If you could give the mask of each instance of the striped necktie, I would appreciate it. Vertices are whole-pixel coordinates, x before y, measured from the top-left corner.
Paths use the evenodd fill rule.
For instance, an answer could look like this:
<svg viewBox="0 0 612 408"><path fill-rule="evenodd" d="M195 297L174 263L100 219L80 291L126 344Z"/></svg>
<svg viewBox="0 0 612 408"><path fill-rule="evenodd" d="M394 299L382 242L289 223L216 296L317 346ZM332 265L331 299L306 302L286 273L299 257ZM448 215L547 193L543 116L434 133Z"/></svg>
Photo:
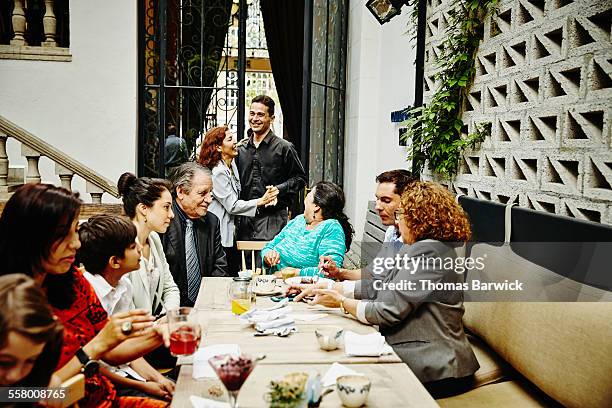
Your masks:
<svg viewBox="0 0 612 408"><path fill-rule="evenodd" d="M201 280L200 267L195 243L195 239L192 220L188 219L186 221L185 246L186 265L187 279L188 293L187 293L189 300L195 303L199 290Z"/></svg>

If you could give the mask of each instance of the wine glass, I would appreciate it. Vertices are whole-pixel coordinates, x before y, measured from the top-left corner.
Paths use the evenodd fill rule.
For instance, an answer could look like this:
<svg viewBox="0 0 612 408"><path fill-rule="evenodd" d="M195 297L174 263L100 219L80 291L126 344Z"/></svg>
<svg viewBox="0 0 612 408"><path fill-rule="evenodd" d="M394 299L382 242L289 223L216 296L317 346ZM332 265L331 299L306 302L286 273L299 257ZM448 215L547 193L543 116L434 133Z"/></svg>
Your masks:
<svg viewBox="0 0 612 408"><path fill-rule="evenodd" d="M237 403L238 394L242 386L253 370L257 361L250 356L245 354L238 355L222 354L211 358L207 361L215 371L218 377L224 385L228 392L230 408L235 408Z"/></svg>
<svg viewBox="0 0 612 408"><path fill-rule="evenodd" d="M170 352L174 357L191 355L197 350L200 340L201 334L200 325L197 323L195 309L188 307L182 307L178 309L168 311L168 321L170 337Z"/></svg>

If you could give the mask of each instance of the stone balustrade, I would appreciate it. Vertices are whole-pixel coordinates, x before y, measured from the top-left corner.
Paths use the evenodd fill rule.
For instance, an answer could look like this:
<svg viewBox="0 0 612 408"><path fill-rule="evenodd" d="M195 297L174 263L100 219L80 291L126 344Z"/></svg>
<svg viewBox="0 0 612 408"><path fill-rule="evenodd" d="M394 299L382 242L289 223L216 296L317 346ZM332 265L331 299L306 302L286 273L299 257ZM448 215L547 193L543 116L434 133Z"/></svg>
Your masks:
<svg viewBox="0 0 612 408"><path fill-rule="evenodd" d="M55 173L59 179L58 184L72 192L72 181L75 174L85 180L86 191L91 197L91 204L101 204L103 193L118 198L118 191L113 182L100 175L84 165L71 158L48 143L0 116L0 199L6 199L16 188L25 183L41 183L41 176L39 168L40 157L46 157L55 163ZM12 170L7 152L6 146L8 138L13 138L21 143L21 156L25 157L27 165L21 174ZM18 173L16 177L13 173Z"/></svg>
<svg viewBox="0 0 612 408"><path fill-rule="evenodd" d="M41 0L37 2L24 0L9 0L1 11L10 12L10 3L13 3L11 20L13 36L8 43L0 44L0 59L19 59L65 61L71 61L71 56L68 48L59 46L58 35L58 18L64 18L62 13L56 14L56 0ZM28 32L34 27L42 27L42 32ZM28 7L35 8L37 12L28 12ZM4 27L10 32L11 27ZM67 13L65 16L67 24ZM58 1L59 4L65 4ZM31 21L35 19L40 21Z"/></svg>

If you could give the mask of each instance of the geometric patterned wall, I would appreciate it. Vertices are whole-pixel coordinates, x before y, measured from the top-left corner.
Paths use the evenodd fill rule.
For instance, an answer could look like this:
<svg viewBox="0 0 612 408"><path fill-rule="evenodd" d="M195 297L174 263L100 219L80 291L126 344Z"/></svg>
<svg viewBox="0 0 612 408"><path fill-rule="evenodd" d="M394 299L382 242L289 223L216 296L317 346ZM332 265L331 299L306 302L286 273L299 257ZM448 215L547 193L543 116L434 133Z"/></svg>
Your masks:
<svg viewBox="0 0 612 408"><path fill-rule="evenodd" d="M463 119L468 131L472 132L476 123L490 123L492 134L478 150L466 152L461 163L459 173L452 186L457 193L503 203L514 202L523 207L612 225L612 0L501 0L497 18L486 20L484 38L477 53L475 82L470 91ZM448 1L430 0L428 7L426 38L424 98L426 104L436 87L431 75L435 73L433 57L439 53L436 47L442 39L447 19Z"/></svg>

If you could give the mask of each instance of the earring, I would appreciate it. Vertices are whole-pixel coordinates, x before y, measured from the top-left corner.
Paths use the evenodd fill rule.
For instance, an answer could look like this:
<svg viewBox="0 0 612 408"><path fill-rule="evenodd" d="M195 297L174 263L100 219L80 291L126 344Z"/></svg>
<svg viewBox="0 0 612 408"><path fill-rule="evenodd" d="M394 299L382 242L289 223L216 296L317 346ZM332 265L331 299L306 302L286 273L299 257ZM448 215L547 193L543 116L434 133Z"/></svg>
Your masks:
<svg viewBox="0 0 612 408"><path fill-rule="evenodd" d="M146 215L144 218L144 223L147 224L147 220L148 222Z"/></svg>

